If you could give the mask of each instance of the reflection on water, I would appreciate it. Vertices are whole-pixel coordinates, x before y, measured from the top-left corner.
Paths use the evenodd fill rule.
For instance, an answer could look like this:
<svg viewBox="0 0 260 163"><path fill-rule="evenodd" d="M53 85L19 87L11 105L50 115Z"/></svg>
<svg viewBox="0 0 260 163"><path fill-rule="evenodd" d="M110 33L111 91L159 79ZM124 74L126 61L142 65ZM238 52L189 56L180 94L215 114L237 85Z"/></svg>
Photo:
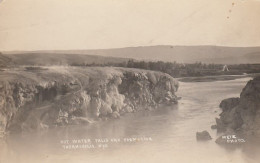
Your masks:
<svg viewBox="0 0 260 163"><path fill-rule="evenodd" d="M10 137L0 143L0 162L23 162L27 163L34 162L76 163L97 162L171 162L204 163L214 162L218 163L233 162L237 163L252 162L259 162L260 158L258 154L260 150L258 146L247 146L242 149L229 150L217 145L214 141L218 136L215 130L211 130L210 126L215 123L215 119L221 111L218 107L220 100L231 97L238 97L249 78L226 81L191 83L180 83L180 88L178 94L182 98L177 106L168 107L152 111L147 111L124 115L121 119L105 121L89 125L81 126L74 126L52 129L35 133L29 133ZM151 137L153 141L140 141L133 143L108 143L108 148L85 149L69 150L63 149L60 140L83 139L89 139L94 140L98 138L117 138L122 140L125 138L140 138L142 137ZM203 130L208 130L214 140L206 142L196 142L195 132Z"/></svg>

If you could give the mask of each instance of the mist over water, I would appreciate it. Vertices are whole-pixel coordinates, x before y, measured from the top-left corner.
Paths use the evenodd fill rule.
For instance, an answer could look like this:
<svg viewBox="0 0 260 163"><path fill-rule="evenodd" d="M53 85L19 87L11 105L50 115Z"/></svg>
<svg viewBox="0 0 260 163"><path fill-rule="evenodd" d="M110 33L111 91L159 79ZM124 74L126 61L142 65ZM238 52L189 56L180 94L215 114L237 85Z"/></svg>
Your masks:
<svg viewBox="0 0 260 163"><path fill-rule="evenodd" d="M234 163L260 162L260 157L257 153L260 151L260 147L248 145L243 148L233 149L227 149L216 144L215 139L219 136L215 130L210 129L211 125L215 124L215 119L220 113L219 104L223 99L231 97L238 97L242 89L251 78L243 78L234 80L210 82L186 83L180 82L180 88L176 94L182 97L178 105L161 108L156 110L139 112L126 114L119 119L103 121L87 125L76 126L60 127L33 133L24 133L20 135L9 136L4 140L0 140L0 162L31 163L39 162L56 163L63 163L110 162L168 162L207 163L211 162L222 163L236 162ZM61 143L62 140L76 140L89 139L93 141L98 138L101 141L110 140L115 138L120 139L120 143L102 143L109 145L105 148L73 149L64 149ZM197 142L196 137L196 131L208 130L213 140L205 142ZM140 139L151 138L152 141L124 142L122 140L130 138L138 138Z"/></svg>

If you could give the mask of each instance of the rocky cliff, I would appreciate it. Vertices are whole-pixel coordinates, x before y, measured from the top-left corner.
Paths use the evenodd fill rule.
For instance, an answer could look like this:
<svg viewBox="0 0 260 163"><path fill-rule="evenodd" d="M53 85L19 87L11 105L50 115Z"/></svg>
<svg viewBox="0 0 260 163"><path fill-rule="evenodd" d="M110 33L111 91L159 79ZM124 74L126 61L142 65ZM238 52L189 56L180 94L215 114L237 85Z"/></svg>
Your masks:
<svg viewBox="0 0 260 163"><path fill-rule="evenodd" d="M89 123L103 119L113 118L117 118L125 113L134 112L139 110L156 108L160 104L170 104L177 103L177 98L175 94L178 88L178 82L170 76L164 73L134 69L115 68L109 67L104 68L96 67L85 68L67 67L25 67L17 69L7 70L0 72L0 128L1 132L17 132L35 130L54 126L76 124Z"/></svg>
<svg viewBox="0 0 260 163"><path fill-rule="evenodd" d="M243 89L242 93L240 94L240 98L234 98L226 99L221 102L220 107L223 111L220 115L220 119L216 119L218 132L219 131L229 131L243 135L245 137L255 136L258 137L260 136L260 77L257 77L252 80L248 82L246 86Z"/></svg>

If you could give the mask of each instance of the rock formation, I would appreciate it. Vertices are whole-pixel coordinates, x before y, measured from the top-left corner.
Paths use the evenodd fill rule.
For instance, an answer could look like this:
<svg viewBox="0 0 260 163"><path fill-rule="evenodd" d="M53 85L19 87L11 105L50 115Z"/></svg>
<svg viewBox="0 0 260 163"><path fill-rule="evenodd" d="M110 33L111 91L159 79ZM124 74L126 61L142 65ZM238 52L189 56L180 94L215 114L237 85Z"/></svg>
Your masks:
<svg viewBox="0 0 260 163"><path fill-rule="evenodd" d="M47 128L54 126L74 124L90 123L101 119L114 118L118 118L123 114L140 110L156 108L159 104L172 104L177 103L177 98L175 94L178 88L178 82L169 75L159 72L148 71L135 69L116 68L108 67L103 68L99 67L78 68L74 67L54 67L38 68L11 69L0 72L0 131L5 132L17 132Z"/></svg>
<svg viewBox="0 0 260 163"><path fill-rule="evenodd" d="M196 134L196 139L200 141L202 141L211 140L212 138L209 133L209 132L205 130L206 131L198 132Z"/></svg>
<svg viewBox="0 0 260 163"><path fill-rule="evenodd" d="M259 137L260 135L260 77L257 77L252 80L248 82L246 86L243 89L242 93L240 94L240 98L232 98L226 99L221 102L220 107L224 111L220 114L220 118L216 118L217 127L218 131L221 131L235 133L241 135L243 135L243 137L251 137L249 136Z"/></svg>

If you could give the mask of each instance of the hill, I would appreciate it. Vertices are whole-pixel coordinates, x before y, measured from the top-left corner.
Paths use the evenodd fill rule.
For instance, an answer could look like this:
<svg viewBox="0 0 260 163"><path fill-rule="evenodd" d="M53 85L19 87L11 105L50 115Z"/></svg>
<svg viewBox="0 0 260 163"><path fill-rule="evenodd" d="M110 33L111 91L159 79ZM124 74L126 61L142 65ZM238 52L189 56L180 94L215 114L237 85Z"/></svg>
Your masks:
<svg viewBox="0 0 260 163"><path fill-rule="evenodd" d="M157 61L157 60L182 63L191 63L200 62L210 64L208 63L223 64L247 64L260 63L260 47L234 47L212 46L180 46L160 45L156 46L132 47L112 49L76 50L57 50L39 51L17 52L4 52L19 64L24 63L28 64L38 63L63 64L63 62L69 64L74 62L77 63L94 63L118 62L127 61L123 58L133 58L139 60L150 60Z"/></svg>
<svg viewBox="0 0 260 163"><path fill-rule="evenodd" d="M75 65L84 64L90 64L94 63L97 64L116 63L120 63L124 62L128 60L127 58L107 57L91 55L74 54L58 53L38 52L25 52L21 53L17 52L19 53L13 53L5 54L0 56L0 64L7 65L7 60L12 60L12 62L16 65L42 65L46 66L55 65L70 65L77 64Z"/></svg>
<svg viewBox="0 0 260 163"><path fill-rule="evenodd" d="M158 60L174 62L174 61L184 63L188 63L201 62L206 63L225 64L229 64L252 63L260 63L260 47L232 47L210 46L149 46L145 47L135 47L116 49L93 50L81 51L79 52L89 54L106 56L123 57L128 57L137 59L148 60Z"/></svg>
<svg viewBox="0 0 260 163"><path fill-rule="evenodd" d="M4 55L1 53L0 54L0 68L3 67L5 67L11 64L12 64L12 60L8 57Z"/></svg>

